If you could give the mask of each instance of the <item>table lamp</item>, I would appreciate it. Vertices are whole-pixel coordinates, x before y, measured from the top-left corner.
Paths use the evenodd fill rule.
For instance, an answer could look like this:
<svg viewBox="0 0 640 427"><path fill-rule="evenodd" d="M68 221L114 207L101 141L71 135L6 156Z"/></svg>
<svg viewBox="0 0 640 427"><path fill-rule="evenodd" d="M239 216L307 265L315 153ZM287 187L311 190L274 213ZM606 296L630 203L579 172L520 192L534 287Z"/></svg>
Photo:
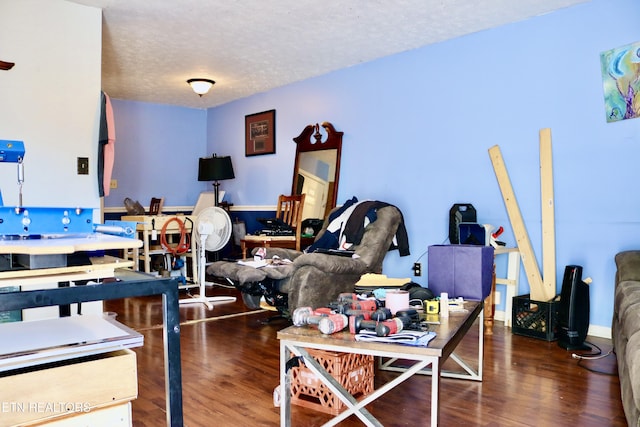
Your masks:
<svg viewBox="0 0 640 427"><path fill-rule="evenodd" d="M229 179L235 178L232 164L230 156L219 157L214 153L212 157L204 158L199 158L198 181L214 181L213 185L215 192L215 206L219 206L219 181Z"/></svg>

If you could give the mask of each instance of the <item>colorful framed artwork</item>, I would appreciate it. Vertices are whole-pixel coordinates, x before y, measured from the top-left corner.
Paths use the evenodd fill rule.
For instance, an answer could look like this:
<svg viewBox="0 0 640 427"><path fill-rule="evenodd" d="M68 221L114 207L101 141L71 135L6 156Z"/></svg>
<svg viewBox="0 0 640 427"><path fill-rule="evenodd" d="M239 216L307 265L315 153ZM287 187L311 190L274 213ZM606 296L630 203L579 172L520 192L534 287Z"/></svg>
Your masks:
<svg viewBox="0 0 640 427"><path fill-rule="evenodd" d="M245 116L245 156L251 156L275 153L275 110L270 110Z"/></svg>
<svg viewBox="0 0 640 427"><path fill-rule="evenodd" d="M600 58L604 90L606 117L607 122L611 122L640 117L640 41L628 45L602 52Z"/></svg>

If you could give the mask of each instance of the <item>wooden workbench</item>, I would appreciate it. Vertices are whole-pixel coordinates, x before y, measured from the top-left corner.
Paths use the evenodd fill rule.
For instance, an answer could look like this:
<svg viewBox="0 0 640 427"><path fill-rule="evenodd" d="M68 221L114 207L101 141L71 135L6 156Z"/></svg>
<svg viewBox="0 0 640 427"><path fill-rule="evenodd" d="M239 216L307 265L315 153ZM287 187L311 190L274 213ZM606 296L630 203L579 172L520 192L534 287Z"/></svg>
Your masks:
<svg viewBox="0 0 640 427"><path fill-rule="evenodd" d="M132 262L124 262L112 257L92 257L90 265L25 270L21 269L0 272L0 287L21 285L23 290L0 293L0 311L12 311L51 306L62 306L71 304L150 295L162 295L164 352L165 358L166 412L167 426L183 426L181 371L178 284L174 278L157 278L122 267L131 266ZM97 233L85 236L70 236L29 240L8 240L0 241L0 254L19 254L36 255L69 254L114 249L136 249L142 246L142 241ZM41 289L42 285L52 282L56 283L83 278L99 278L108 276L114 277L117 281L90 286L59 287L46 289ZM39 322L50 322L46 320L21 323L32 328ZM39 344L37 339L33 341L34 350L38 350ZM68 369L79 374L81 366L76 372L72 363ZM11 376L4 375L5 382L11 383ZM25 284L39 289L24 290ZM92 387L81 382L79 387ZM13 323L9 326L14 330L17 324ZM77 316L82 321L84 316Z"/></svg>

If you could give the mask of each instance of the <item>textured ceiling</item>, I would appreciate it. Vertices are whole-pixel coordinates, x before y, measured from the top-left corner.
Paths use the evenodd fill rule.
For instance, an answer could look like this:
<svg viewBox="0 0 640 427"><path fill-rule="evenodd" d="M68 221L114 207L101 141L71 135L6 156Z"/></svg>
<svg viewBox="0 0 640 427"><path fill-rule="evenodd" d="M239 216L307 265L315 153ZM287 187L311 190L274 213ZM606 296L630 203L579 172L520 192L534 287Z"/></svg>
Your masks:
<svg viewBox="0 0 640 427"><path fill-rule="evenodd" d="M69 0L73 2L103 8L103 40L102 87L113 98L198 108L209 108L288 84L389 55L535 16L587 1L586 0L278 0ZM195 77L211 78L217 82L212 91L200 98L186 85L186 80Z"/></svg>

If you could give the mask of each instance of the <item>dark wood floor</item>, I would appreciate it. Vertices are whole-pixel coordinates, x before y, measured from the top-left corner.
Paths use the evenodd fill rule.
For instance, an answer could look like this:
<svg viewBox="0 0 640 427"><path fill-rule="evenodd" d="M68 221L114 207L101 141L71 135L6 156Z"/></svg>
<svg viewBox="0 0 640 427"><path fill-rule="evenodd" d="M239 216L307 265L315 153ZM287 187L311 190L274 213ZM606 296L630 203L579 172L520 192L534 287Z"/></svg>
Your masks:
<svg viewBox="0 0 640 427"><path fill-rule="evenodd" d="M485 337L484 382L443 379L441 383L441 426L627 426L621 404L615 358L612 354L602 359L579 362L555 343L514 335L500 322L495 322L492 335ZM279 424L279 409L273 406L273 392L279 381L279 345L275 332L288 325L280 321L263 324L274 312L247 309L239 299L234 303L224 303L209 311L202 304L181 306L181 341L184 423L188 427L233 426L274 426ZM157 427L166 423L163 360L161 302L159 298L134 298L106 303L105 309L118 313L117 320L143 333L145 338L145 346L137 349L139 376L139 398L133 402L134 426ZM415 376L367 407L385 426L408 426L429 425L430 377ZM320 426L331 416L294 405L292 415L293 426ZM462 343L461 354L473 352L477 343L477 332L471 333ZM609 340L590 337L589 341L601 347L604 354L612 348ZM376 385L387 381L397 374L375 370ZM212 295L237 295L235 290L216 287L207 290ZM353 416L340 425L346 426L361 426L361 422Z"/></svg>

